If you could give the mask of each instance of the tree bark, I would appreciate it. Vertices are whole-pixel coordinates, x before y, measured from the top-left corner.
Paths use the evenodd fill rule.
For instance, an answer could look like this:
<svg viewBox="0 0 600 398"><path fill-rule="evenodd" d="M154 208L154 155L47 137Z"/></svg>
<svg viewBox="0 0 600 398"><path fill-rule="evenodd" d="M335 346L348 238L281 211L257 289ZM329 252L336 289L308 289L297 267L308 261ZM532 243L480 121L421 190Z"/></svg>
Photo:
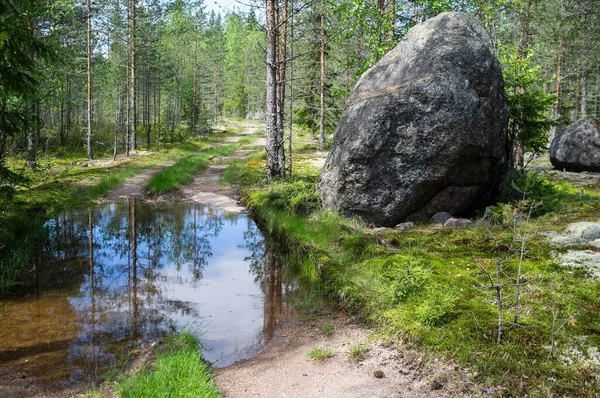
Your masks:
<svg viewBox="0 0 600 398"><path fill-rule="evenodd" d="M581 117L585 117L587 114L587 89L586 84L587 86L587 80L585 74L584 74L581 79Z"/></svg>
<svg viewBox="0 0 600 398"><path fill-rule="evenodd" d="M87 106L87 132L86 136L87 150L88 161L93 159L92 141L92 120L93 116L92 103L92 48L91 38L92 24L91 0L87 0Z"/></svg>
<svg viewBox="0 0 600 398"><path fill-rule="evenodd" d="M277 131L279 136L278 140L279 144L277 158L279 163L279 167L285 175L285 155L284 134L285 112L286 73L287 61L286 63L287 50L287 30L288 0L284 0L281 9L277 5L277 21L279 28L277 34L280 39L278 42L279 46L277 53L278 55L277 92Z"/></svg>
<svg viewBox="0 0 600 398"><path fill-rule="evenodd" d="M131 31L130 33L131 63L130 67L131 71L131 85L130 89L131 91L130 96L131 96L129 105L131 110L130 123L131 123L130 132L131 136L129 144L132 150L137 149L137 124L136 101L136 0L131 0L130 9L130 27Z"/></svg>
<svg viewBox="0 0 600 398"><path fill-rule="evenodd" d="M323 151L325 146L325 128L324 124L325 114L325 13L324 15L325 1L321 0L320 27L320 97L319 120L319 150Z"/></svg>
<svg viewBox="0 0 600 398"><path fill-rule="evenodd" d="M277 0L266 0L266 34L267 38L266 53L266 142L265 148L267 157L267 163L268 175L270 178L283 177L284 170L280 169L279 155L280 145L277 122L277 25L276 12Z"/></svg>

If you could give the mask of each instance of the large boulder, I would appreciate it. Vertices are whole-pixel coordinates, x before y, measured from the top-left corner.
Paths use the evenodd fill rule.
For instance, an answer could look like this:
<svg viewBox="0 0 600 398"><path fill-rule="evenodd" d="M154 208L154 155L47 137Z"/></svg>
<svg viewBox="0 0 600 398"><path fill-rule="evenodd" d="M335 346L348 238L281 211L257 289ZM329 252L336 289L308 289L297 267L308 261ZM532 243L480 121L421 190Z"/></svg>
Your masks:
<svg viewBox="0 0 600 398"><path fill-rule="evenodd" d="M570 125L560 133L556 135L551 144L550 159L554 167L560 170L565 169L569 171L600 171L600 120L592 117L584 117Z"/></svg>
<svg viewBox="0 0 600 398"><path fill-rule="evenodd" d="M493 197L499 178L506 168L505 153L508 113L501 68L493 53L489 37L478 21L467 13L444 13L411 29L400 43L373 67L363 74L350 95L335 134L318 187L325 207L347 215L358 215L369 223L381 226L393 226L406 219L427 219L437 212L443 211L453 214L463 214L479 207Z"/></svg>

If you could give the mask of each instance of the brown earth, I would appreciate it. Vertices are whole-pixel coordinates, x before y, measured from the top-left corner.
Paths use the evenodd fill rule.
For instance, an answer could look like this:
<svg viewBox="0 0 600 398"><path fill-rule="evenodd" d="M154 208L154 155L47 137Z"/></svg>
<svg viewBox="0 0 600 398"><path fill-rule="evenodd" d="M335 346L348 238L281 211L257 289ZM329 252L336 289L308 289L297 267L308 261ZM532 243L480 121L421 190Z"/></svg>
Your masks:
<svg viewBox="0 0 600 398"><path fill-rule="evenodd" d="M310 322L294 321L280 329L270 345L255 357L216 371L216 381L224 397L299 398L324 397L333 398L376 398L465 397L478 396L477 388L473 381L474 377L466 370L447 362L437 360L426 361L423 355L413 351L404 351L372 338L372 332L361 323L344 314L332 314ZM321 360L310 359L308 353L316 348L333 350L333 357ZM366 347L358 359L350 358L350 348L359 345ZM332 336L328 337L324 334L322 324L333 328Z"/></svg>

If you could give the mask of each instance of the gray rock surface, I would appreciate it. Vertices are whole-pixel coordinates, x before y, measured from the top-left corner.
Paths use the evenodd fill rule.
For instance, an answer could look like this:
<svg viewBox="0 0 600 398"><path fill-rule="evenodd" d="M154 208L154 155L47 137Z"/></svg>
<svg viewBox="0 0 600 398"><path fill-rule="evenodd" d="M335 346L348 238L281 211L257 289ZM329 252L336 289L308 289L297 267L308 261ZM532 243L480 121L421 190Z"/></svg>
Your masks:
<svg viewBox="0 0 600 398"><path fill-rule="evenodd" d="M443 224L449 219L453 217L452 215L446 212L437 212L431 217L431 221L435 224Z"/></svg>
<svg viewBox="0 0 600 398"><path fill-rule="evenodd" d="M600 245L600 221L598 222L578 222L570 224L566 227L563 233L551 237L552 244L553 243L566 246L579 244L584 245L586 244L594 246Z"/></svg>
<svg viewBox="0 0 600 398"><path fill-rule="evenodd" d="M582 171L600 171L600 119L596 119L591 117L584 117L573 123L560 133L556 135L551 144L550 158L551 162L556 169L581 172Z"/></svg>
<svg viewBox="0 0 600 398"><path fill-rule="evenodd" d="M499 177L505 170L505 149L508 112L500 65L494 56L488 35L476 19L466 13L443 13L411 29L397 46L362 76L350 95L333 140L333 145L326 161L318 188L326 208L336 210L345 215L358 215L366 222L380 226L393 226L407 219L427 219L437 212L444 211L454 214L466 213L480 207L493 196Z"/></svg>
<svg viewBox="0 0 600 398"><path fill-rule="evenodd" d="M404 222L406 223L401 223L397 225L396 225L395 229L400 232L405 232L412 231L414 228L414 224L411 222Z"/></svg>
<svg viewBox="0 0 600 398"><path fill-rule="evenodd" d="M472 223L469 219L459 218L450 218L444 223L444 227L448 228L452 228L456 229L460 228L464 228L468 227L472 225Z"/></svg>

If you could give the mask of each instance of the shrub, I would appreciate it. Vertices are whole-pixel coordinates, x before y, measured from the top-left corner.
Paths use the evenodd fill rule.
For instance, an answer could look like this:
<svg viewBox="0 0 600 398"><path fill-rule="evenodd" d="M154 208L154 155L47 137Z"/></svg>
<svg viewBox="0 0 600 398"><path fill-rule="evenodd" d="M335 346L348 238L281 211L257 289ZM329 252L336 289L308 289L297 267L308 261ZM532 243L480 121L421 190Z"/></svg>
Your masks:
<svg viewBox="0 0 600 398"><path fill-rule="evenodd" d="M433 285L427 289L425 301L417 307L416 311L419 317L421 324L426 327L436 327L445 323L455 304L458 298L454 292L444 289L438 285Z"/></svg>

